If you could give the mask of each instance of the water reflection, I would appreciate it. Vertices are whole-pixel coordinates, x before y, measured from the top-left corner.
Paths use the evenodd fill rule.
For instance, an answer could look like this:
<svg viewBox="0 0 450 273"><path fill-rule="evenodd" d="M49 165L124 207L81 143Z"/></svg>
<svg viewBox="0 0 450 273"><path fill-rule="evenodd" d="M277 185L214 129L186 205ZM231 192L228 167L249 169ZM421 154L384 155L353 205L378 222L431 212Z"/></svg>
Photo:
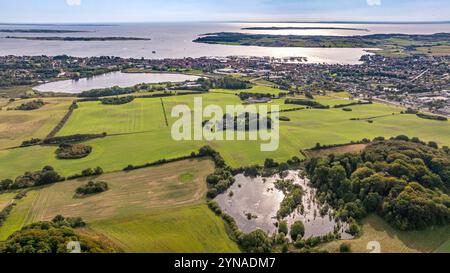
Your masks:
<svg viewBox="0 0 450 273"><path fill-rule="evenodd" d="M180 82L197 80L199 77L190 75L167 73L131 73L114 72L88 78L84 78L79 80L69 80L53 82L40 85L32 89L41 92L75 93L79 93L93 89L108 88L116 86L123 87L130 87L142 83L152 83L175 82Z"/></svg>
<svg viewBox="0 0 450 273"><path fill-rule="evenodd" d="M274 183L281 177L277 175L267 178L258 177L253 179L240 174L235 177L236 181L232 187L226 192L218 196L215 200L221 207L224 212L232 216L236 221L238 226L243 232L248 233L257 229L261 229L269 234L274 234L277 230L275 224L277 221L276 217L280 204L284 197L283 193L275 188ZM285 219L290 225L299 220L303 221L305 228L305 234L304 238L327 235L335 230L336 224L335 220L331 215L333 210L330 210L322 216L321 213L322 206L316 200L316 190L310 186L308 178L302 178L299 171L290 171L287 176L283 178L293 180L295 184L301 185L305 193L303 197L303 209L300 207L293 213ZM347 225L343 224L339 231L343 239L349 239L353 237L346 233Z"/></svg>

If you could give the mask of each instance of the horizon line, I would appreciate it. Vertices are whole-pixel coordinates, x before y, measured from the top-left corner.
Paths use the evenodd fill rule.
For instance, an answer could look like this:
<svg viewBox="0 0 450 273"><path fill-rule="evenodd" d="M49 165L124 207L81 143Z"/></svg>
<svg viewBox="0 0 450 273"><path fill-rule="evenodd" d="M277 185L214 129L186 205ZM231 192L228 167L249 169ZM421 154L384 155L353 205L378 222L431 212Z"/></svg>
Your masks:
<svg viewBox="0 0 450 273"><path fill-rule="evenodd" d="M93 22L38 22L34 23L28 22L0 22L0 25L70 25L85 26L87 25L108 26L120 24L135 23L182 23L186 22L197 23L297 23L338 24L450 24L450 19L448 20L379 20L302 20L298 21L296 20L197 20L163 21L115 21Z"/></svg>

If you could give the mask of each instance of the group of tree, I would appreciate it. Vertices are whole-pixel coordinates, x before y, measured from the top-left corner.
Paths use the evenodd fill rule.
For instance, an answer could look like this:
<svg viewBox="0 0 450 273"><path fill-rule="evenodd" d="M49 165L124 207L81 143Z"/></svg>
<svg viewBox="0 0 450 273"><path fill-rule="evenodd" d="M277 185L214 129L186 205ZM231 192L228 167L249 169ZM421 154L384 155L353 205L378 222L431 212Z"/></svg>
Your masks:
<svg viewBox="0 0 450 273"><path fill-rule="evenodd" d="M266 98L274 98L277 97L273 94L267 93L268 94L262 93L258 93L244 92L240 92L239 95L239 97L241 101L245 101L251 98L261 99Z"/></svg>
<svg viewBox="0 0 450 273"><path fill-rule="evenodd" d="M104 173L103 169L101 167L97 167L93 169L92 168L88 168L81 171L81 173L73 175L68 177L68 179L73 179L85 177L98 176Z"/></svg>
<svg viewBox="0 0 450 273"><path fill-rule="evenodd" d="M402 230L412 230L425 228L434 225L444 225L450 223L450 198L448 194L450 189L450 157L445 148L440 149L436 143L432 142L426 144L417 138L410 139L405 136L399 136L388 141L378 137L360 154L331 155L327 157L308 159L305 165L312 183L318 190L318 199L323 203L327 203L336 209L338 218L353 224L351 228L353 232L357 232L356 220L363 218L369 213L377 213L395 227Z"/></svg>
<svg viewBox="0 0 450 273"><path fill-rule="evenodd" d="M136 98L133 96L125 96L121 97L110 97L101 99L101 103L105 105L121 105L126 104L131 102Z"/></svg>
<svg viewBox="0 0 450 273"><path fill-rule="evenodd" d="M35 100L24 103L16 107L15 110L24 111L29 111L38 109L44 106L45 104L45 102L41 99L37 99L39 100Z"/></svg>
<svg viewBox="0 0 450 273"><path fill-rule="evenodd" d="M92 152L92 147L88 145L82 144L60 144L59 147L56 152L58 158L61 159L78 159L86 157Z"/></svg>
<svg viewBox="0 0 450 273"><path fill-rule="evenodd" d="M224 131L231 129L235 131L242 131L261 130L262 128L267 129L272 129L272 124L273 122L271 118L267 116L263 116L258 113L252 113L246 112L238 116L239 115L232 116L228 114L224 115L222 120L221 129Z"/></svg>
<svg viewBox="0 0 450 273"><path fill-rule="evenodd" d="M107 136L107 133L103 133L101 134L80 134L65 136L61 136L48 138L43 141L43 144L50 145L57 145L69 143L83 142L85 141L94 139L99 138L103 138Z"/></svg>
<svg viewBox="0 0 450 273"><path fill-rule="evenodd" d="M285 218L295 211L302 202L303 195L304 193L302 187L299 185L294 184L293 180L289 180L285 179L286 180L277 180L274 184L275 188L283 192L284 198L280 204L280 207L277 213L277 216L280 220Z"/></svg>
<svg viewBox="0 0 450 273"><path fill-rule="evenodd" d="M24 227L10 236L0 249L0 253L69 253L74 249L71 249L69 243L72 242L78 242L82 253L107 253L114 252L114 249L107 247L102 243L86 235L83 235L77 231L77 228L86 226L84 222L81 218L65 218L62 216L57 216L50 222L39 222Z"/></svg>
<svg viewBox="0 0 450 273"><path fill-rule="evenodd" d="M100 181L90 181L86 184L81 186L76 189L76 195L78 196L82 196L96 194L104 192L108 190L109 188L108 184L106 182Z"/></svg>
<svg viewBox="0 0 450 273"><path fill-rule="evenodd" d="M336 108L342 108L347 109L346 107L361 105L366 105L373 104L373 102L371 101L356 101L358 102L353 102L345 104L338 104L333 107Z"/></svg>
<svg viewBox="0 0 450 273"><path fill-rule="evenodd" d="M328 109L331 107L322 104L318 102L313 100L301 99L286 99L285 102L285 104L287 104L302 105L317 109Z"/></svg>
<svg viewBox="0 0 450 273"><path fill-rule="evenodd" d="M28 188L30 187L45 185L60 182L65 180L65 178L60 176L54 169L54 168L50 166L45 166L42 170L33 172L27 172L23 175L17 177L14 181L7 179L0 181L0 191Z"/></svg>
<svg viewBox="0 0 450 273"><path fill-rule="evenodd" d="M222 77L218 78L208 78L210 79L202 78L197 81L197 82L203 86L205 90L214 89L222 89L235 90L248 89L252 88L252 84L248 81L245 81L237 78L231 77Z"/></svg>

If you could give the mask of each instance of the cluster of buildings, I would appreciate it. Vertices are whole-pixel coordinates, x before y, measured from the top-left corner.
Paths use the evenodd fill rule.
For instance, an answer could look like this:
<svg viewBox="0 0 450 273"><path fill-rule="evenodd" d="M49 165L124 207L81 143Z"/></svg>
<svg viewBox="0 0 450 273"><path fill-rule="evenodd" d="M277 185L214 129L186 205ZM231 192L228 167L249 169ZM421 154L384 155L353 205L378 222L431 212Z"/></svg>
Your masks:
<svg viewBox="0 0 450 273"><path fill-rule="evenodd" d="M148 71L168 71L173 72L191 70L201 71L206 74L227 75L240 74L245 76L267 80L290 92L297 93L318 93L326 91L347 91L355 97L378 99L386 102L404 105L416 109L423 109L444 115L450 115L449 107L450 101L449 93L450 87L450 56L434 57L426 55L418 55L401 58L394 58L377 55L367 55L362 57L362 65L316 64L308 64L304 58L242 57L234 57L166 59L126 59L115 57L98 57L82 58L63 56L52 57L44 56L29 57L8 56L0 57L0 81L5 85L33 84L42 81L59 77L72 78L93 74L130 68Z"/></svg>

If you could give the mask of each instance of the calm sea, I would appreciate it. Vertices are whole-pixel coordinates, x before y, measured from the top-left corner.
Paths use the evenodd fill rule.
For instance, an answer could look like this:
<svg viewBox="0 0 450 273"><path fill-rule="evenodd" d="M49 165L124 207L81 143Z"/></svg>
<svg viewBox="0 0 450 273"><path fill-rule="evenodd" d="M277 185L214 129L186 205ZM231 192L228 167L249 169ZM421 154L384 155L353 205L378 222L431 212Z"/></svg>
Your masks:
<svg viewBox="0 0 450 273"><path fill-rule="evenodd" d="M316 35L360 35L380 33L404 33L427 34L439 32L450 32L450 24L349 24L263 23L142 23L140 24L126 24L102 26L62 25L34 25L30 26L20 25L0 25L0 29L9 29L26 28L79 30L90 31L86 33L46 34L0 33L0 55L55 55L64 54L83 57L108 55L112 56L142 58L173 58L215 56L259 56L282 57L306 57L311 63L336 63L353 64L357 63L362 55L367 53L364 49L294 48L273 48L238 46L213 45L193 43L192 41L200 35L213 32L235 32L281 34ZM19 36L91 36L148 37L152 41L118 41L88 42L42 41L33 41L9 39L3 37L12 35ZM334 27L366 29L370 31L339 30L278 30L272 31L240 30L245 27L271 27L274 26L305 27Z"/></svg>

